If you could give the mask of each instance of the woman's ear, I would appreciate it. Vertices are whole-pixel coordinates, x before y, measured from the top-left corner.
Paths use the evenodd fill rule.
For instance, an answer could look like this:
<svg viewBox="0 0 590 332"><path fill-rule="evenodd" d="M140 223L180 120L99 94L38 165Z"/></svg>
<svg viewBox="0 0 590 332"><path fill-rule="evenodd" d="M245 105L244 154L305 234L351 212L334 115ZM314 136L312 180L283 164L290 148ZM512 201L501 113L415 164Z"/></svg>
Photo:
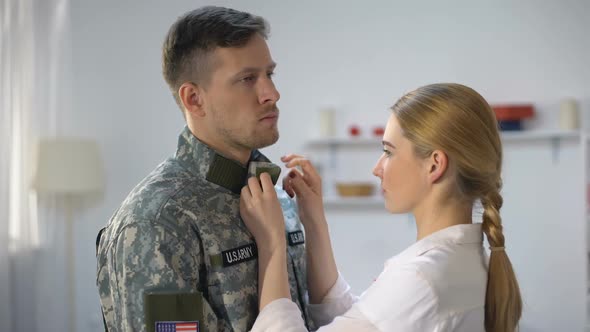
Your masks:
<svg viewBox="0 0 590 332"><path fill-rule="evenodd" d="M428 168L429 166L428 178L430 183L435 183L440 180L445 173L448 168L448 159L447 154L440 150L434 150L428 159Z"/></svg>
<svg viewBox="0 0 590 332"><path fill-rule="evenodd" d="M202 89L198 85L191 82L185 82L179 87L178 92L179 97L184 109L187 113L187 115L200 116L204 116L205 114L203 104L203 100Z"/></svg>

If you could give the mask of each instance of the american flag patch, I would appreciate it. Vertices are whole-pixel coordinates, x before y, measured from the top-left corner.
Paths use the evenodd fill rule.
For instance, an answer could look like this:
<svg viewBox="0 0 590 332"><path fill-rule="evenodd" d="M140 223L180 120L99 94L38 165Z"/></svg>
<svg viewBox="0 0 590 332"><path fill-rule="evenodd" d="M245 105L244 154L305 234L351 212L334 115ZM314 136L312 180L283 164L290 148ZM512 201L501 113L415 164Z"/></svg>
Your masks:
<svg viewBox="0 0 590 332"><path fill-rule="evenodd" d="M199 332L199 321L186 322L188 321L178 322L165 321L163 322L156 322L155 332Z"/></svg>

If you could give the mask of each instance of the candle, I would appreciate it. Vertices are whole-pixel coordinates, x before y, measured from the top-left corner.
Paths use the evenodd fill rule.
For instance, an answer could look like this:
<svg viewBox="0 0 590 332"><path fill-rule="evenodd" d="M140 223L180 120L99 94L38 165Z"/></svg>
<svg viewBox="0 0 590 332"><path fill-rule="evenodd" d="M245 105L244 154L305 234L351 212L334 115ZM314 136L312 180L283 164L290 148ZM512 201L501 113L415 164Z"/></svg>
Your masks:
<svg viewBox="0 0 590 332"><path fill-rule="evenodd" d="M335 117L335 112L333 108L324 108L319 110L319 128L321 137L331 137L335 135L335 122L334 115Z"/></svg>
<svg viewBox="0 0 590 332"><path fill-rule="evenodd" d="M560 106L560 113L559 117L560 121L560 128L564 130L574 130L579 128L578 104L576 100L572 98L568 98L561 101Z"/></svg>

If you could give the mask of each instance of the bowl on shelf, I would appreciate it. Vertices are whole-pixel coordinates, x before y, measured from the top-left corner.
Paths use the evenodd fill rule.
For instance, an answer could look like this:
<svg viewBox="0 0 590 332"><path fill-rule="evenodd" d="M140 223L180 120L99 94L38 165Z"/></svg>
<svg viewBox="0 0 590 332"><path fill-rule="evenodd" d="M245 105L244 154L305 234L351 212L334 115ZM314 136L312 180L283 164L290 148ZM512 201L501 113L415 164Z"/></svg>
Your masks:
<svg viewBox="0 0 590 332"><path fill-rule="evenodd" d="M336 187L338 194L342 197L364 197L373 195L374 189L374 184L366 182L337 182Z"/></svg>

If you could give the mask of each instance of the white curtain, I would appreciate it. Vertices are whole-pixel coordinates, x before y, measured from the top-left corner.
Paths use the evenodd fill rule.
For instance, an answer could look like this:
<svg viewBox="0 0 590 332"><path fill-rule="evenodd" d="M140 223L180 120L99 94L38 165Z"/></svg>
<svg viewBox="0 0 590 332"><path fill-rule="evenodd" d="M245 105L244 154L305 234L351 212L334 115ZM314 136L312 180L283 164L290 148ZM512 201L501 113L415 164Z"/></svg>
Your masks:
<svg viewBox="0 0 590 332"><path fill-rule="evenodd" d="M0 216L0 331L65 331L67 326L67 288L65 284L63 224L54 200L48 196L40 201L30 187L34 168L35 145L39 137L56 136L59 132L59 114L69 107L70 77L69 4L68 0L0 0Z"/></svg>

